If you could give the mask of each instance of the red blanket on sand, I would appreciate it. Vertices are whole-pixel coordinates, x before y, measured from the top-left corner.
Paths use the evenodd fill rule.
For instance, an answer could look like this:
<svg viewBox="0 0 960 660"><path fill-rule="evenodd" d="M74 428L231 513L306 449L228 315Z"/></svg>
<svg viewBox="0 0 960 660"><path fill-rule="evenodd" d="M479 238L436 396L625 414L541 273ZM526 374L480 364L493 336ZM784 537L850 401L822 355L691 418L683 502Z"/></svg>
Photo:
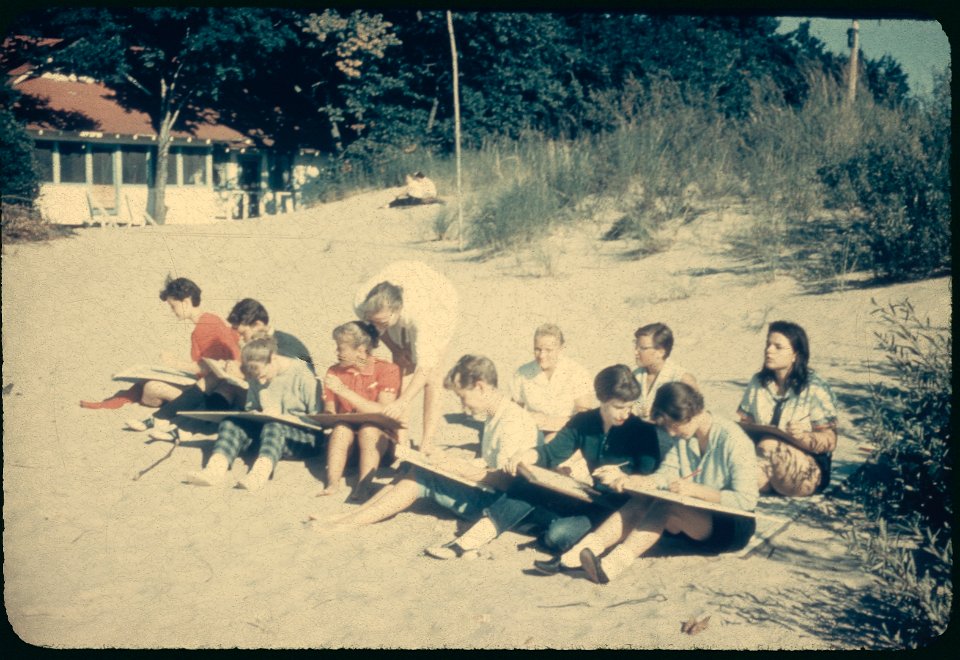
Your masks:
<svg viewBox="0 0 960 660"><path fill-rule="evenodd" d="M143 382L137 382L128 389L119 391L102 401L80 401L80 406L84 408L95 409L116 409L130 403L136 403L141 400L143 388Z"/></svg>

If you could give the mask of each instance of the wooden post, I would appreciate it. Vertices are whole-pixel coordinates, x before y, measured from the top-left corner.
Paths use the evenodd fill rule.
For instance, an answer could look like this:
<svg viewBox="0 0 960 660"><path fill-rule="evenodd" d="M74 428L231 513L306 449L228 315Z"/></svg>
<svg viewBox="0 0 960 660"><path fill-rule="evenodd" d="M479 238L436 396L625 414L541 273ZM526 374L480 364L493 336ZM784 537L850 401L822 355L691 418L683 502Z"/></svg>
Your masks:
<svg viewBox="0 0 960 660"><path fill-rule="evenodd" d="M454 30L451 11L447 10L446 14L452 57L454 114L455 118L455 151L457 186L458 239L458 250L463 252L463 218L462 185L461 144L461 133L458 76L458 62Z"/></svg>
<svg viewBox="0 0 960 660"><path fill-rule="evenodd" d="M848 84L846 100L849 105L855 101L858 78L859 29L857 20L853 20L852 26L848 31L848 44L851 50L849 61L848 80Z"/></svg>

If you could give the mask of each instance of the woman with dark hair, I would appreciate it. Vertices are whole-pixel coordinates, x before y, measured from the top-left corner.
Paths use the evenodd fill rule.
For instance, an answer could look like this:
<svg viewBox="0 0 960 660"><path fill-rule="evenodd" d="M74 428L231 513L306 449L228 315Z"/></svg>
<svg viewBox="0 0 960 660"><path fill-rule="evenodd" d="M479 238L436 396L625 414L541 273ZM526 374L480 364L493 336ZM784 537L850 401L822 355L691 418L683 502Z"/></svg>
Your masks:
<svg viewBox="0 0 960 660"><path fill-rule="evenodd" d="M656 395L651 413L660 434L668 434L677 440L658 468L652 475L628 475L613 469L598 470L595 475L601 483L617 492L623 492L625 488L664 490L745 511L752 511L757 501L756 458L752 442L735 422L715 417L705 409L702 395L685 383L675 382L663 385ZM603 584L619 575L658 541L665 531L674 534L682 533L713 553L743 548L755 531L755 521L751 518L711 513L706 510L637 494L592 532L561 556L561 566L568 568L582 567L591 581Z"/></svg>
<svg viewBox="0 0 960 660"><path fill-rule="evenodd" d="M757 444L760 492L772 491L787 496L808 496L825 488L829 482L832 453L837 445L837 409L836 400L830 386L808 367L810 352L807 335L801 326L787 321L776 321L769 324L763 367L749 382L738 409L741 421L777 427L794 439L791 443L774 437L760 437Z"/></svg>

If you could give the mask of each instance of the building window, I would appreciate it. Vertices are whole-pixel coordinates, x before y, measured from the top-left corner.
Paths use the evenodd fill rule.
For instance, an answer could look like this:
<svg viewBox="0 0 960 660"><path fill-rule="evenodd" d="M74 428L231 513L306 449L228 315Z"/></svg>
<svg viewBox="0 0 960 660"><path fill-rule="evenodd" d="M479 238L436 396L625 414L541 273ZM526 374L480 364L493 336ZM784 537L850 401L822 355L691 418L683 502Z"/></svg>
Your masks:
<svg viewBox="0 0 960 660"><path fill-rule="evenodd" d="M37 167L37 171L42 182L53 182L53 142L35 142L34 152L34 156Z"/></svg>
<svg viewBox="0 0 960 660"><path fill-rule="evenodd" d="M86 183L85 151L86 153L85 145L79 143L65 142L59 143L60 163L60 181L63 183Z"/></svg>
<svg viewBox="0 0 960 660"><path fill-rule="evenodd" d="M199 150L182 150L183 172L183 185L206 185L206 162L207 154Z"/></svg>
<svg viewBox="0 0 960 660"><path fill-rule="evenodd" d="M148 147L144 147L124 146L122 150L122 184L148 184Z"/></svg>
<svg viewBox="0 0 960 660"><path fill-rule="evenodd" d="M93 171L92 176L92 183L95 185L114 185L114 168L113 163L115 147L109 146L92 146L91 153Z"/></svg>

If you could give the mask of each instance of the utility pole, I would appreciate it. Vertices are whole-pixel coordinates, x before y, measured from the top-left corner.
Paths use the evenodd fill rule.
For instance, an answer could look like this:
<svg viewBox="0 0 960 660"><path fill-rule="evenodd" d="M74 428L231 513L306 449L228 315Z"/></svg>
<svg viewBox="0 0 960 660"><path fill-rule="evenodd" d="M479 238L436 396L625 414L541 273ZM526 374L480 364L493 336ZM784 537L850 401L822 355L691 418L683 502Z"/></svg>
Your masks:
<svg viewBox="0 0 960 660"><path fill-rule="evenodd" d="M458 245L459 251L463 251L463 213L462 188L461 141L458 66L458 60L454 30L451 11L447 10L446 14L452 57L453 89L454 114L455 122L455 143L458 211Z"/></svg>
<svg viewBox="0 0 960 660"><path fill-rule="evenodd" d="M847 33L848 37L848 47L852 50L849 58L848 83L846 100L849 105L855 101L858 75L859 33L858 21L855 18L852 22L852 27L848 29Z"/></svg>

